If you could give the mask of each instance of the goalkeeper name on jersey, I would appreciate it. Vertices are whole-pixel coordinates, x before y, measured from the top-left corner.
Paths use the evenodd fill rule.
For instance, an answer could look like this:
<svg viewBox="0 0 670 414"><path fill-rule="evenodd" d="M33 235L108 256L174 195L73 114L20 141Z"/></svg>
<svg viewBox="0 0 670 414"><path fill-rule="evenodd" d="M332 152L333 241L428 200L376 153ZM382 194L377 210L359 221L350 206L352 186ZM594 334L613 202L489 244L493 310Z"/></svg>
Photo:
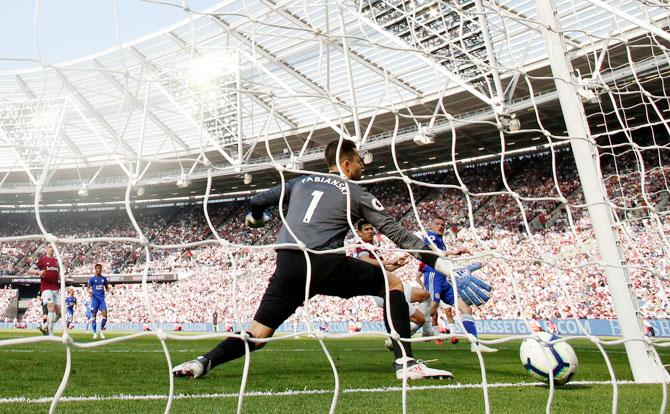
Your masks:
<svg viewBox="0 0 670 414"><path fill-rule="evenodd" d="M251 201L251 210L254 218L261 219L266 207L278 203L284 187L284 203L290 200L291 206L286 215L286 222L282 225L277 242L281 244L297 244L299 239L309 249L321 251L343 247L346 235L349 231L346 196L350 193L351 222L364 218L401 248L411 250L425 249L425 243L411 232L404 228L386 213L381 203L371 194L355 183L346 183L338 177L328 176L310 175L295 178L289 181L283 186L274 187L253 197ZM433 264L437 258L431 254L421 254L421 260ZM287 225L298 239L294 239L288 229ZM281 249L298 248L281 246Z"/></svg>

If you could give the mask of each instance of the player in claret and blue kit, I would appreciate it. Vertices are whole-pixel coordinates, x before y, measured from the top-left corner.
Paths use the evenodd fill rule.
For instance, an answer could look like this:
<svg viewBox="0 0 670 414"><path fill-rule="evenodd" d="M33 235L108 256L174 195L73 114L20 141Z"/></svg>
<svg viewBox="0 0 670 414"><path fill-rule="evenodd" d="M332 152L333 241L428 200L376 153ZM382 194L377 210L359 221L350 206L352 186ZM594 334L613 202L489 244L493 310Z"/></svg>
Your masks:
<svg viewBox="0 0 670 414"><path fill-rule="evenodd" d="M75 296L74 289L70 287L67 292L69 293L65 299L66 311L66 321L68 329L72 329L73 325L73 320L75 309L77 305L77 299Z"/></svg>
<svg viewBox="0 0 670 414"><path fill-rule="evenodd" d="M102 276L102 265L96 263L95 268L95 275L91 276L88 281L87 289L91 298L91 321L94 339L98 338L97 326L96 322L97 312L100 311L102 316L100 327L100 338L105 339L104 331L107 320L107 307L105 301L105 291L109 291L109 285L106 277Z"/></svg>
<svg viewBox="0 0 670 414"><path fill-rule="evenodd" d="M54 324L61 318L60 295L60 267L57 259L54 255L54 249L51 244L47 244L44 255L32 265L27 273L40 276L40 286L41 298L43 305L43 320L39 330L45 335L53 335Z"/></svg>
<svg viewBox="0 0 670 414"><path fill-rule="evenodd" d="M454 270L455 277L459 293L458 306L461 313L462 324L466 331L476 339L478 335L474 319L472 315L472 306L481 306L490 299L488 294L492 288L485 282L471 274L482 267L481 263L475 262ZM453 307L455 303L454 292L450 277L438 271L427 264L423 266L425 288L430 292L433 299L433 307L435 312L440 301ZM465 253L465 249L447 250L443 238L445 225L445 221L442 217L434 216L431 222L431 230L427 232L426 243L431 242L440 250L444 251L446 255L457 255ZM471 347L471 352L498 352L495 348L488 347L478 342L472 342Z"/></svg>

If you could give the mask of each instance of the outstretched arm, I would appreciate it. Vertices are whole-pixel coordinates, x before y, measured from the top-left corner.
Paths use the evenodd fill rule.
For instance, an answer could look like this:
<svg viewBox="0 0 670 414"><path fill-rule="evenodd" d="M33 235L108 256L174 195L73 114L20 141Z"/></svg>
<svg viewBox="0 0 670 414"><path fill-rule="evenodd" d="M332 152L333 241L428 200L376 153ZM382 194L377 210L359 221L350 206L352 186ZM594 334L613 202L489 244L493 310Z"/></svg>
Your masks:
<svg viewBox="0 0 670 414"><path fill-rule="evenodd" d="M432 267L436 267L439 256L433 253L431 246L398 223L394 218L387 214L382 204L370 193L363 191L359 201L359 215L368 221L383 234L387 236L390 240L403 249L414 250L423 250L423 252L417 253L411 253L418 259L423 262ZM449 274L450 271L445 260L441 259L438 271Z"/></svg>
<svg viewBox="0 0 670 414"><path fill-rule="evenodd" d="M290 190L296 181L303 177L298 177L286 182L284 186L279 185L257 194L251 199L250 203L251 215L256 220L261 220L264 215L264 211L268 208L278 204L281 196L282 190L283 188L285 190L284 199L287 200L290 194Z"/></svg>
<svg viewBox="0 0 670 414"><path fill-rule="evenodd" d="M362 251L355 256L360 260L365 261L379 267L380 265L379 261L372 255L367 251ZM385 270L390 272L394 271L402 265L398 265L399 260L381 260L382 264Z"/></svg>

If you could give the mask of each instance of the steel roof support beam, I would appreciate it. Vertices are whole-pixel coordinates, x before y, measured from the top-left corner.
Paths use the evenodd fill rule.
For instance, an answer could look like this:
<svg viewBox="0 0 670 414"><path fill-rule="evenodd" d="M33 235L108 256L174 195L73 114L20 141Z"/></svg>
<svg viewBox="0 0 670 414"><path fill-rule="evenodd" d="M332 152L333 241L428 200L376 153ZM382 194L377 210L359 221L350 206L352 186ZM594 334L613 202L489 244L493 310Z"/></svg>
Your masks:
<svg viewBox="0 0 670 414"><path fill-rule="evenodd" d="M387 70L381 67L369 60L358 52L349 49L349 54L350 58L375 73L387 79L393 84L410 92L420 98L423 97L424 93L406 81L394 75ZM284 9L277 8L277 4L272 0L261 0L262 3L279 15L288 20L302 29L316 32L321 32L299 17ZM323 38L328 44L336 49L341 53L345 53L341 42L332 37L324 36Z"/></svg>
<svg viewBox="0 0 670 414"><path fill-rule="evenodd" d="M103 65L95 58L93 62L105 79L120 92L125 94L129 99L129 100L135 108L144 109L144 104L140 100L129 91L124 88L119 81L115 79ZM152 121L159 129L171 139L183 148L187 150L191 148L187 144L159 119L151 110L147 109L146 113L146 117Z"/></svg>
<svg viewBox="0 0 670 414"><path fill-rule="evenodd" d="M133 159L137 158L137 155L133 149L120 137L118 135L116 131L93 106L77 89L65 76L59 69L54 67L54 71L70 94L72 94L77 101L108 133L116 144L119 145L129 158Z"/></svg>
<svg viewBox="0 0 670 414"><path fill-rule="evenodd" d="M482 0L475 0L477 11L480 15L477 21L483 36L486 49L487 57L489 68L493 78L496 96L499 101L503 102L504 91L502 85L500 74L498 70L498 64L496 56L494 52L494 48L491 35L489 31L489 25L488 18L483 7ZM470 21L475 21L474 19L470 18Z"/></svg>
<svg viewBox="0 0 670 414"><path fill-rule="evenodd" d="M86 124L94 135L95 135L110 154L112 158L116 161L118 165L124 172L128 177L132 177L132 174L128 167L124 166L124 161L128 161L127 159L123 159L118 155L114 151L115 148L111 148L108 142L109 140L104 137L100 135L97 128L93 126L91 121L89 118L79 106L73 104L74 109L78 113L80 117Z"/></svg>
<svg viewBox="0 0 670 414"><path fill-rule="evenodd" d="M21 75L17 75L16 74L15 79L17 83L24 93L29 99L35 100L37 99L36 95L32 92L25 82L20 76Z"/></svg>
<svg viewBox="0 0 670 414"><path fill-rule="evenodd" d="M83 161L85 166L90 166L90 164L87 158L81 151L71 138L65 132L61 131L59 134L59 136L68 146L74 153L75 155Z"/></svg>
<svg viewBox="0 0 670 414"><path fill-rule="evenodd" d="M670 34L652 23L651 21L638 18L617 7L613 7L612 5L599 0L587 0L587 2L613 14L625 20L646 30L670 43Z"/></svg>
<svg viewBox="0 0 670 414"><path fill-rule="evenodd" d="M300 96L293 90L281 79L252 56L241 50L240 53L245 55L254 65L274 81L277 85L285 90L292 95L296 95L296 100L304 106L326 125L346 139L352 139L351 136L332 121L324 117L323 114L308 101L304 98Z"/></svg>
<svg viewBox="0 0 670 414"><path fill-rule="evenodd" d="M210 18L226 32L239 41L249 46L254 47L258 53L281 68L286 72L319 94L327 96L332 98L343 104L345 103L338 98L332 95L327 90L283 60L278 57L258 43L254 43L249 36L239 32L219 16L210 15Z"/></svg>
<svg viewBox="0 0 670 414"><path fill-rule="evenodd" d="M89 166L89 162L87 158L79 148L66 133L61 130L58 135L68 146L74 154L74 155L82 160L86 166ZM28 98L33 100L37 100L37 97L19 75L15 75L15 79L20 87L24 93Z"/></svg>
<svg viewBox="0 0 670 414"><path fill-rule="evenodd" d="M495 108L499 106L492 98L482 93L460 76L450 71L430 57L425 56L422 51L416 56L430 67L440 73L463 89L493 108ZM382 28L376 23L361 14L356 14L356 18L375 31L383 36L388 40L405 49L409 47L407 43L398 37ZM351 8L345 7L343 8L351 13ZM271 0L260 0L265 2Z"/></svg>
<svg viewBox="0 0 670 414"><path fill-rule="evenodd" d="M207 131L180 105L175 100L165 88L157 81L156 85L161 92L190 123L195 127L226 160L232 165L236 165L238 164L225 149L221 147L213 136ZM147 59L136 47L132 46L129 48L136 57L153 75L158 76L159 70L150 62Z"/></svg>
<svg viewBox="0 0 670 414"><path fill-rule="evenodd" d="M277 111L272 109L271 106L259 97L253 94L247 95L257 104L263 109L269 113L272 112L275 116L295 130L298 126L296 123L281 113ZM175 34L169 31L168 35L182 50L190 56L192 51L195 56L203 56L196 48L191 49L184 40Z"/></svg>
<svg viewBox="0 0 670 414"><path fill-rule="evenodd" d="M490 9L495 13L502 12L502 13L510 16L514 21L535 31L541 34L541 25L536 21L532 19L524 13L517 10L513 7L501 4L498 0L487 0L484 6ZM563 33L563 37L565 38L567 43L574 47L578 48L581 47L581 42L575 39L566 33ZM496 8L494 10L489 4Z"/></svg>

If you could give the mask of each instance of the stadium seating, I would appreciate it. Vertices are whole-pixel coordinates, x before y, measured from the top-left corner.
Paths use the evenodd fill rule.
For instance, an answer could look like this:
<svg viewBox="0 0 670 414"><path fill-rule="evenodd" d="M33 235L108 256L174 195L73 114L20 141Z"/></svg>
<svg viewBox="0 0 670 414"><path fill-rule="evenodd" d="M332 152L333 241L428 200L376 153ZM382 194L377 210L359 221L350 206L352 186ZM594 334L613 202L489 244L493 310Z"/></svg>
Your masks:
<svg viewBox="0 0 670 414"><path fill-rule="evenodd" d="M0 288L0 318L6 317L6 313L7 309L11 302L17 295L17 290L5 287L6 288ZM10 320L4 319L0 319L0 322L11 322Z"/></svg>
<svg viewBox="0 0 670 414"><path fill-rule="evenodd" d="M505 181L499 162L469 166L458 172L469 191L474 224L471 229L466 198L460 189L433 189L412 185L420 220L428 227L431 215L438 214L446 218L453 234L446 239L450 245L464 245L474 252L489 252L497 256L486 259L480 275L495 284L493 300L477 311L479 318L510 318L529 317L554 318L608 318L614 315L605 277L595 266L577 267L571 265L596 260L598 256L575 169L568 152L557 153L556 172L561 193L569 202L576 233L567 230L567 221L560 205L548 155L532 155L504 162ZM248 320L252 317L274 265L274 254L271 248L254 250L237 247L227 250L219 245L189 249L152 249L150 271L178 273L180 282L149 285L149 300L156 320L167 322L207 322L216 309L220 321ZM670 318L670 304L662 300L660 281L636 266L647 260L662 266L662 241L656 232L644 231L649 221L631 221L628 230L639 235L637 245L622 241L641 309L645 317ZM138 223L152 243L160 245L184 243L213 237L200 206L183 206L176 208L147 208L136 212ZM107 273L138 273L144 269L144 255L138 246L127 243L91 243L83 245L60 245L69 274L89 274L94 263L102 263ZM61 237L136 236L124 210L73 214L64 220L52 213L44 213L44 222L49 231ZM209 205L209 212L217 232L232 243L268 245L273 243L281 222L276 208L267 226L261 229L250 229L243 226L246 204L236 202ZM345 301L334 298L316 298L310 307L316 320L380 320L381 312L368 297ZM118 322L144 322L149 320L140 285L118 284L109 299L110 320ZM603 167L603 176L610 199L617 205L631 208L642 202L639 173L614 170L611 163ZM419 230L405 185L396 181L373 185L370 189L396 218L413 231ZM0 243L2 273L22 274L36 253L38 242ZM668 195L664 179L670 170L657 168L647 171L645 193L654 204ZM16 235L27 228L38 234L37 226L29 227L30 215L8 215L10 224L2 230L2 236ZM454 172L449 171L415 176L415 180L461 186ZM413 261L397 272L406 280L415 279L417 262ZM39 306L31 306L23 318L27 321L39 321ZM524 234L521 203L528 223L535 223L532 237ZM85 289L76 289L80 307L86 299ZM617 164L631 165L635 161L624 154ZM235 256L238 265L235 273L229 260L229 252ZM84 322L83 311L79 311L76 320ZM519 202L510 194L509 189L520 195ZM383 247L393 247L387 240L381 239ZM540 197L554 197L549 200L525 200ZM562 267L550 266L549 262L557 262ZM494 196L478 194L497 192ZM234 288L234 272L238 277Z"/></svg>

